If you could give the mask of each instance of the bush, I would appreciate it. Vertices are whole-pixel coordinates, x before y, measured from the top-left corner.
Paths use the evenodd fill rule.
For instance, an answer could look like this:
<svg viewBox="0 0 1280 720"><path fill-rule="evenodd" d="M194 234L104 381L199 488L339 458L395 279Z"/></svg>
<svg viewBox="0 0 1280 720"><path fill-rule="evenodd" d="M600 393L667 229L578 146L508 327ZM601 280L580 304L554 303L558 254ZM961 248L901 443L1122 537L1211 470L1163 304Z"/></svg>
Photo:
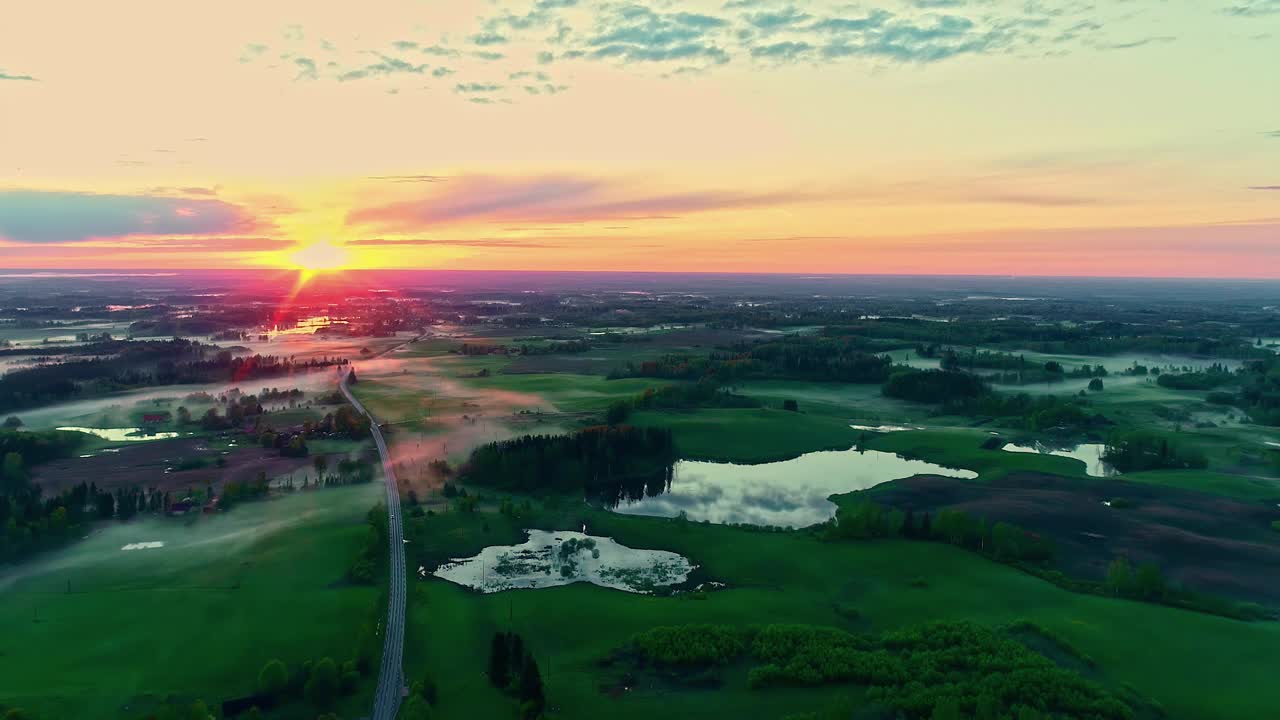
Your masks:
<svg viewBox="0 0 1280 720"><path fill-rule="evenodd" d="M284 663L276 658L267 662L259 673L258 680L258 691L277 699L283 694L288 684L289 678L288 671Z"/></svg>
<svg viewBox="0 0 1280 720"><path fill-rule="evenodd" d="M319 709L326 709L330 707L338 696L340 688L340 677L336 663L332 658L326 657L317 662L311 669L304 690L307 701Z"/></svg>

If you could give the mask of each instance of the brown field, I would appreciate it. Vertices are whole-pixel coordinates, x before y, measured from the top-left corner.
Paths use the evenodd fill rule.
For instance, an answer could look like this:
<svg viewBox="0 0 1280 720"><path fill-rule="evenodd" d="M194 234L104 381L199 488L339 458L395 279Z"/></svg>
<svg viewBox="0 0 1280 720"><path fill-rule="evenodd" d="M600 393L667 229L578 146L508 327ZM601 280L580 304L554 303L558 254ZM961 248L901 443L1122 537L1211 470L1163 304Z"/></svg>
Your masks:
<svg viewBox="0 0 1280 720"><path fill-rule="evenodd" d="M1102 579L1112 558L1125 555L1133 563L1156 562L1170 581L1189 589L1280 607L1280 535L1268 527L1280 512L1268 503L1251 503L1196 492L1109 479L1091 483L1040 473L1013 473L998 481L979 483L935 476L918 476L881 485L870 492L877 501L919 512L949 508L963 510L992 522L1006 521L1054 539L1059 569L1071 576Z"/></svg>
<svg viewBox="0 0 1280 720"><path fill-rule="evenodd" d="M119 448L119 452L103 452L92 457L64 459L42 464L35 469L33 480L50 496L82 482L94 482L101 490L122 487L156 488L167 491L212 485L217 488L228 482L240 482L254 480L260 472L265 472L268 478L275 478L301 471L313 473L312 458L283 458L275 451L253 446L229 447L226 455L203 438L179 438L149 442L143 442ZM182 459L201 458L208 462L208 466L186 470L177 470L176 466ZM218 468L214 462L220 456L226 459L226 467ZM335 466L339 457L331 456L329 466Z"/></svg>

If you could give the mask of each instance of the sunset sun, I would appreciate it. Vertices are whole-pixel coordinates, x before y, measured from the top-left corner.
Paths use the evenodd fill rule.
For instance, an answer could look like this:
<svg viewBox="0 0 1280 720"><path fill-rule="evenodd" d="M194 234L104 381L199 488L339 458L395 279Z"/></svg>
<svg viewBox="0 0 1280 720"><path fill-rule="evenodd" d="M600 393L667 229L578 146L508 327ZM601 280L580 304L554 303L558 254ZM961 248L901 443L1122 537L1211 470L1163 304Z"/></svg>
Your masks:
<svg viewBox="0 0 1280 720"><path fill-rule="evenodd" d="M322 241L303 246L288 256L289 262L298 269L311 273L338 270L347 265L350 260L350 254L346 248L326 241Z"/></svg>

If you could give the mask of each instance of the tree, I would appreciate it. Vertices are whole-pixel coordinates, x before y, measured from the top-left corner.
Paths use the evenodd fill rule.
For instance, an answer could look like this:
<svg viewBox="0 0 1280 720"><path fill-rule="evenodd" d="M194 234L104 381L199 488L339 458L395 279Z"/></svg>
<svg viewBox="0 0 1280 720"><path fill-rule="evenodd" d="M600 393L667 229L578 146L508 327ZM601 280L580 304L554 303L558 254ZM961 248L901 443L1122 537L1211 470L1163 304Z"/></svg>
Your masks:
<svg viewBox="0 0 1280 720"><path fill-rule="evenodd" d="M317 478L323 476L328 467L328 457L323 455L318 455L313 458L313 466L317 474Z"/></svg>
<svg viewBox="0 0 1280 720"><path fill-rule="evenodd" d="M1000 720L999 706L995 696L988 692L985 692L978 696L975 709L974 720Z"/></svg>
<svg viewBox="0 0 1280 720"><path fill-rule="evenodd" d="M401 720L429 720L433 714L429 703L419 695L412 695L406 701L399 711L398 716Z"/></svg>
<svg viewBox="0 0 1280 720"><path fill-rule="evenodd" d="M27 477L25 469L23 456L17 452L7 452L0 463L0 491L8 493L17 493L25 489Z"/></svg>
<svg viewBox="0 0 1280 720"><path fill-rule="evenodd" d="M289 678L287 669L284 663L278 659L272 659L265 664L258 676L258 690L276 699L280 698L288 683Z"/></svg>
<svg viewBox="0 0 1280 720"><path fill-rule="evenodd" d="M1108 568L1106 584L1115 595L1128 595L1133 584L1133 580L1131 567L1127 559L1122 556L1114 559L1110 564Z"/></svg>
<svg viewBox="0 0 1280 720"><path fill-rule="evenodd" d="M23 426L22 420L16 416L11 415L6 418L3 423L3 427L7 429L16 429Z"/></svg>
<svg viewBox="0 0 1280 720"><path fill-rule="evenodd" d="M522 713L525 717L539 717L545 704L542 682L537 664L532 655L528 653L525 657L520 676L519 697L521 703Z"/></svg>
<svg viewBox="0 0 1280 720"><path fill-rule="evenodd" d="M488 674L491 684L499 688L506 688L510 682L510 642L508 634L504 632L496 632L492 639L488 670Z"/></svg>
<svg viewBox="0 0 1280 720"><path fill-rule="evenodd" d="M1134 592L1143 599L1154 600L1163 599L1167 591L1167 585L1159 567L1153 563L1145 563L1138 568L1133 578Z"/></svg>
<svg viewBox="0 0 1280 720"><path fill-rule="evenodd" d="M627 401L623 400L613 402L609 405L606 411L606 423L611 426L620 424L626 420L630 413L631 407Z"/></svg>
<svg viewBox="0 0 1280 720"><path fill-rule="evenodd" d="M186 425L191 423L192 419L190 411L184 406L177 407L177 413L178 423L181 425Z"/></svg>
<svg viewBox="0 0 1280 720"><path fill-rule="evenodd" d="M783 409L787 411L795 412L799 412L797 400L791 399L784 399L783 404Z"/></svg>
<svg viewBox="0 0 1280 720"><path fill-rule="evenodd" d="M959 702L956 698L944 698L935 703L930 718L933 720L962 720L962 717Z"/></svg>
<svg viewBox="0 0 1280 720"><path fill-rule="evenodd" d="M337 665L332 658L325 657L313 666L304 689L305 696L310 703L320 709L326 709L331 706L338 694L339 686L339 677Z"/></svg>
<svg viewBox="0 0 1280 720"><path fill-rule="evenodd" d="M1104 389L1104 384L1102 378L1095 377L1088 383L1088 388L1090 391L1099 392Z"/></svg>

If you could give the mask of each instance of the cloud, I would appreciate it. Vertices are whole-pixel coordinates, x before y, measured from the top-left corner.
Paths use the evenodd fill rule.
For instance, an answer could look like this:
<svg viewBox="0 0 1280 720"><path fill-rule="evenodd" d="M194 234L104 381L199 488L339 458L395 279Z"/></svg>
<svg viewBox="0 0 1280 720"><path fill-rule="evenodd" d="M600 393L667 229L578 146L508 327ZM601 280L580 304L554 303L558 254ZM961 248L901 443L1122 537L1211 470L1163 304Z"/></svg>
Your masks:
<svg viewBox="0 0 1280 720"><path fill-rule="evenodd" d="M770 33L794 27L812 17L808 13L801 11L794 7L787 7L776 11L766 11L748 14L744 18L747 23L755 29L765 33Z"/></svg>
<svg viewBox="0 0 1280 720"><path fill-rule="evenodd" d="M134 235L202 235L253 230L259 224L243 208L216 199L192 199L151 195L105 195L85 193L17 190L0 192L0 237L19 242L44 243L72 242L92 238L124 237Z"/></svg>
<svg viewBox="0 0 1280 720"><path fill-rule="evenodd" d="M486 46L506 44L509 40L505 35L493 32L482 32L473 35L468 38L472 44L480 46Z"/></svg>
<svg viewBox="0 0 1280 720"><path fill-rule="evenodd" d="M470 82L466 83L457 83L454 88L455 92L467 94L470 93L487 93L499 91L503 89L503 85L495 83Z"/></svg>
<svg viewBox="0 0 1280 720"><path fill-rule="evenodd" d="M1273 138L1280 138L1280 130L1274 130L1272 131L1266 131L1262 133L1265 136Z"/></svg>
<svg viewBox="0 0 1280 720"><path fill-rule="evenodd" d="M420 47L419 51L428 55L440 57L455 57L459 55L458 51L440 44L425 46Z"/></svg>
<svg viewBox="0 0 1280 720"><path fill-rule="evenodd" d="M1227 14L1242 17L1255 17L1276 14L1280 14L1280 0L1246 0L1234 5L1224 8L1223 12Z"/></svg>
<svg viewBox="0 0 1280 720"><path fill-rule="evenodd" d="M1066 207L1085 206L1101 204L1101 201L1095 198L1061 195L1028 193L1022 192L992 192L968 195L960 198L966 202L978 204L996 204L1023 205L1041 207Z"/></svg>
<svg viewBox="0 0 1280 720"><path fill-rule="evenodd" d="M715 40L729 24L727 20L703 14L683 12L659 12L640 5L625 5L613 9L599 19L595 32L580 47L568 55L595 59L614 59L626 62L651 62L703 60L716 64L729 62L729 53Z"/></svg>
<svg viewBox="0 0 1280 720"><path fill-rule="evenodd" d="M961 55L985 53L1008 47L1015 36L1009 31L990 28L981 29L969 18L953 15L932 15L920 20L893 18L883 11L874 11L866 17L849 20L834 20L821 22L824 31L834 35L832 41L820 50L821 57L830 60L857 56L882 58L900 62L928 63L937 62Z"/></svg>
<svg viewBox="0 0 1280 720"><path fill-rule="evenodd" d="M439 190L415 200L353 210L347 217L348 225L372 225L388 230L404 231L465 221L538 222L558 223L624 219L648 219L669 218L684 214L741 208L772 206L807 201L814 196L795 192L751 193L732 191L697 191L657 194L645 194L619 182L568 175L550 175L525 178L512 178L475 175L453 179Z"/></svg>
<svg viewBox="0 0 1280 720"><path fill-rule="evenodd" d="M1158 43L1162 44L1175 41L1177 37L1171 36L1155 36L1132 41L1103 44L1098 45L1099 49L1111 50L1130 49L1144 46L1149 44Z"/></svg>
<svg viewBox="0 0 1280 720"><path fill-rule="evenodd" d="M1253 190L1262 191L1280 191L1280 185L1264 185L1262 186L1251 186L1247 189Z"/></svg>
<svg viewBox="0 0 1280 720"><path fill-rule="evenodd" d="M430 175L405 175L371 176L367 178L371 180L375 180L398 183L430 183L446 181L448 178L444 176Z"/></svg>
<svg viewBox="0 0 1280 720"><path fill-rule="evenodd" d="M816 48L810 42L784 41L766 45L754 46L750 52L753 57L759 59L771 59L781 61L790 61L802 59L810 56Z"/></svg>
<svg viewBox="0 0 1280 720"><path fill-rule="evenodd" d="M158 186L147 189L147 194L156 195L180 195L212 197L217 195L217 188L191 187L180 187Z"/></svg>
<svg viewBox="0 0 1280 720"><path fill-rule="evenodd" d="M426 64L413 64L402 59L381 54L375 53L379 58L379 62L343 72L338 75L337 79L341 82L364 79L371 77L382 77L400 74L423 74L430 66Z"/></svg>
<svg viewBox="0 0 1280 720"><path fill-rule="evenodd" d="M0 81L37 81L35 77L28 75L12 74L0 69Z"/></svg>
<svg viewBox="0 0 1280 720"><path fill-rule="evenodd" d="M477 247L512 248L540 248L563 247L561 244L542 241L510 240L491 238L457 239L418 238L397 239L376 238L351 240L344 244L351 246L434 246Z"/></svg>
<svg viewBox="0 0 1280 720"><path fill-rule="evenodd" d="M299 57L294 59L294 63L299 67L299 74L296 79L316 80L319 76L316 64L311 58L305 57Z"/></svg>

